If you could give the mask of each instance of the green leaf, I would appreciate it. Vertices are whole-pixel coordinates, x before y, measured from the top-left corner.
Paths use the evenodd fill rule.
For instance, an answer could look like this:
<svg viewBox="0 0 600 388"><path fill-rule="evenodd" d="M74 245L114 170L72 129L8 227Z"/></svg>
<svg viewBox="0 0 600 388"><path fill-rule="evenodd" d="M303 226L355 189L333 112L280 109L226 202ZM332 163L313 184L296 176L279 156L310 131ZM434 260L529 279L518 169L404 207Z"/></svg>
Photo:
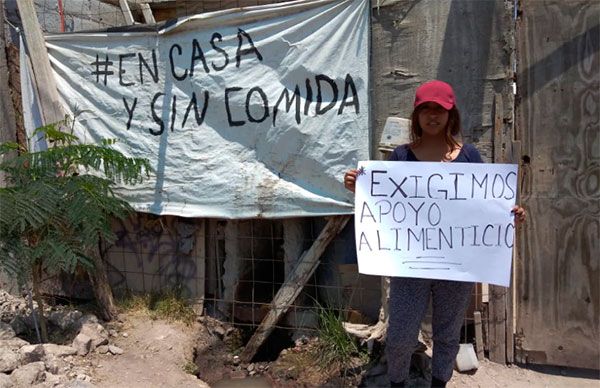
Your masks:
<svg viewBox="0 0 600 388"><path fill-rule="evenodd" d="M15 151L19 151L21 149L18 143L14 142L5 142L0 144L0 155Z"/></svg>
<svg viewBox="0 0 600 388"><path fill-rule="evenodd" d="M34 137L40 133L44 135L47 141L53 143L70 144L77 142L79 139L78 137L70 133L62 131L59 129L61 125L68 125L68 118L60 122L49 124L38 128L34 131L33 135Z"/></svg>
<svg viewBox="0 0 600 388"><path fill-rule="evenodd" d="M50 149L38 152L22 153L0 163L0 170L4 171L10 184L9 188L0 188L0 268L22 279L29 276L34 265L39 262L49 272L65 271L72 274L79 266L89 271L93 270L93 253L97 247L100 238L110 242L116 238L110 227L111 217L123 217L133 210L131 206L114 192L113 188L116 183L137 184L151 173L149 162L142 158L131 158L112 148L117 139L107 139L98 144L77 144L78 137L59 129L71 123L67 117L64 121L39 128L35 133L42 133L54 144ZM14 150L14 144L6 144L3 149Z"/></svg>

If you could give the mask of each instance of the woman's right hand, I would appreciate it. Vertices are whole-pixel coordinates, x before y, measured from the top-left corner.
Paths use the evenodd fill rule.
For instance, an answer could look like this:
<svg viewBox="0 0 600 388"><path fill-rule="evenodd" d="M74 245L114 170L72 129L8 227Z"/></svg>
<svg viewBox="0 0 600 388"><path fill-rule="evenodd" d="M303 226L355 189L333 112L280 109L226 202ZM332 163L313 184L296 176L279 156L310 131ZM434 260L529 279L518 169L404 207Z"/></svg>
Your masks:
<svg viewBox="0 0 600 388"><path fill-rule="evenodd" d="M345 188L352 192L355 192L355 185L358 171L355 169L351 169L346 172L344 176L344 184Z"/></svg>

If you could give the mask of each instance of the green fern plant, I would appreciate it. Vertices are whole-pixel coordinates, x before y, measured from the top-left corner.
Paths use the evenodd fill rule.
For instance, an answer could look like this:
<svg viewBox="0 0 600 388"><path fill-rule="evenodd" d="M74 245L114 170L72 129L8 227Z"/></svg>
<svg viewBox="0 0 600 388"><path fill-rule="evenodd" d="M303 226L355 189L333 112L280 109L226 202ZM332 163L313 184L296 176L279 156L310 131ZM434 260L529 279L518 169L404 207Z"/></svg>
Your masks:
<svg viewBox="0 0 600 388"><path fill-rule="evenodd" d="M110 243L116 238L110 227L111 217L123 218L132 210L129 204L114 193L113 186L116 182L135 184L141 182L151 169L146 159L128 157L111 147L115 140L108 140L96 145L78 143L79 139L72 132L73 121L67 117L63 121L38 128L35 135L42 134L50 146L46 151L29 152L13 142L0 145L0 154L15 151L19 154L0 163L0 170L6 173L8 187L0 189L0 268L13 277L22 285L30 281L39 310L43 312L43 304L39 291L42 273L54 274L63 271L73 274L77 268L83 268L92 274L98 262L98 246L100 239ZM41 325L43 341L47 339L45 325Z"/></svg>

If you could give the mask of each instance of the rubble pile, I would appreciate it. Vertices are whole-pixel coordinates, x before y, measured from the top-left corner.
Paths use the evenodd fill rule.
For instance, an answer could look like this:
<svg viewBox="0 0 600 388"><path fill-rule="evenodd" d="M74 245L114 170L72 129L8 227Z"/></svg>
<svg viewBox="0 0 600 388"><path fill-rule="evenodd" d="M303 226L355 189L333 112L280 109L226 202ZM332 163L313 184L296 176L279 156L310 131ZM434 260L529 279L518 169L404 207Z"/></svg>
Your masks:
<svg viewBox="0 0 600 388"><path fill-rule="evenodd" d="M21 298L0 290L0 388L21 387L94 388L91 376L92 362L85 357L94 351L103 354L109 353L117 356L123 353L122 349L110 344L110 338L118 335L115 329L108 329L92 314L84 314L80 311L61 306L48 306L45 310L49 331L54 330L61 333L65 343L58 344L52 343L30 343L31 338L36 338L35 318L25 298ZM33 307L37 309L35 302Z"/></svg>

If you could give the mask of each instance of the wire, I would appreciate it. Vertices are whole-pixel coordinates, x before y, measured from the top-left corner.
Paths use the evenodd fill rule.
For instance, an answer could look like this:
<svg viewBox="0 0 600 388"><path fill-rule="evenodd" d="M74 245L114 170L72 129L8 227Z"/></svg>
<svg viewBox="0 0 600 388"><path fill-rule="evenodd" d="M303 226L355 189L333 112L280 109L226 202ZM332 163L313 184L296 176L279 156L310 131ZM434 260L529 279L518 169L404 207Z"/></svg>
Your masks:
<svg viewBox="0 0 600 388"><path fill-rule="evenodd" d="M14 25L6 18L4 18L5 23L6 23L11 27L18 33L20 34L21 33L21 29L18 27Z"/></svg>

